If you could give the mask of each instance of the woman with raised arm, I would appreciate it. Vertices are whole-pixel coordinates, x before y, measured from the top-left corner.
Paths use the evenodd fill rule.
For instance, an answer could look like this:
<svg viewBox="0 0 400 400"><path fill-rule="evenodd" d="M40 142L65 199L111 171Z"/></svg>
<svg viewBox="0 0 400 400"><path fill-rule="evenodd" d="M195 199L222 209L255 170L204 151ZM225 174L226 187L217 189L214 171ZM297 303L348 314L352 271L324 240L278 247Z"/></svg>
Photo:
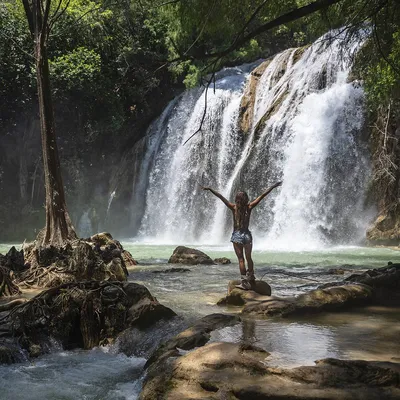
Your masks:
<svg viewBox="0 0 400 400"><path fill-rule="evenodd" d="M252 235L249 229L250 215L253 208L257 206L263 198L267 196L273 189L281 185L283 182L279 182L267 189L267 190L254 200L250 202L246 192L240 191L236 194L235 203L231 203L224 197L221 194L210 188L201 186L202 190L208 190L221 200L232 211L233 217L233 232L231 238L235 252L238 258L241 277L241 284L236 287L246 290L249 290L253 288L255 283L254 266L251 255L253 242ZM246 270L244 258L244 253L245 255L248 269Z"/></svg>

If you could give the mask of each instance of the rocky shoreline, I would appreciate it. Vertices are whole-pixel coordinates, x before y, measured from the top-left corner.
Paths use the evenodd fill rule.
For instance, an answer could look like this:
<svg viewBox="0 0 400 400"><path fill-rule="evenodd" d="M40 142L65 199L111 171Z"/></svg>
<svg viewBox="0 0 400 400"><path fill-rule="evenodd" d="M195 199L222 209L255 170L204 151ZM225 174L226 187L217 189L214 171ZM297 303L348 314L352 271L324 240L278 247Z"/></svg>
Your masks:
<svg viewBox="0 0 400 400"><path fill-rule="evenodd" d="M382 268L372 269L360 274L352 274L341 281L323 285L298 296L280 297L271 295L271 289L266 282L257 281L254 291L243 291L235 287L235 280L228 284L228 294L217 303L222 307L229 307L224 313L207 315L171 337L165 336L163 341L148 357L144 369L145 376L140 400L165 399L253 399L275 398L306 399L363 399L400 398L400 364L395 362L380 362L360 360L342 360L331 358L317 360L315 365L292 368L273 368L268 365L268 350L245 340L234 342L210 341L213 331L241 323L241 316L252 319L276 318L308 314L338 312L357 306L400 304L400 264L391 264ZM126 282L126 273L119 279L97 279L75 280L52 286L28 301L11 297L8 308L0 304L0 363L12 363L34 358L51 351L50 340L56 340L65 349L81 348L86 349L118 342L132 334L132 329L150 334L154 326L161 330L177 315L174 311L158 302L145 286L132 282ZM112 264L119 266L123 272L130 259L134 266L130 253L123 255L125 250L107 233L75 244L72 248L72 254L91 254L88 258L81 257L79 262L67 262L68 256L57 260L49 256L48 268L56 265L71 268L72 263L79 270L87 271L85 260L95 259L100 270ZM9 255L0 257L0 265L14 274L12 281L23 282L21 278L31 267L14 249ZM194 266L216 262L203 253L182 247L178 251L181 264ZM153 272L179 274L190 270L182 268L171 268L164 271ZM11 260L21 267L10 268ZM232 306L237 310L233 315L225 312L232 312Z"/></svg>

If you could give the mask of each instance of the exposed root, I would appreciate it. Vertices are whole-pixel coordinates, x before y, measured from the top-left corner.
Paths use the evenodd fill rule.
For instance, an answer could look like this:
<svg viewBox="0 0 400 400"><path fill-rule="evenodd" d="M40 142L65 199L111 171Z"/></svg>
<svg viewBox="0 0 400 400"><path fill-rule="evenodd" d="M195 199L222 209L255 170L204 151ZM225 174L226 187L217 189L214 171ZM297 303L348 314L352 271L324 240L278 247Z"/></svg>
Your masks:
<svg viewBox="0 0 400 400"><path fill-rule="evenodd" d="M4 267L0 267L0 297L7 296L12 296L20 293L20 290L17 284L14 283L12 277L12 271Z"/></svg>
<svg viewBox="0 0 400 400"><path fill-rule="evenodd" d="M1 304L0 307L0 312L10 311L11 310L18 305L26 303L28 300L29 299L21 298L20 299L16 299L4 304Z"/></svg>
<svg viewBox="0 0 400 400"><path fill-rule="evenodd" d="M57 248L52 246L48 247L41 247L34 243L24 246L24 255L27 263L30 268L19 275L19 284L28 288L44 288L55 287L70 282L89 280L110 280L125 281L128 274L127 267L135 264L136 262L128 252L124 250L119 242L113 239L109 233L96 234L91 238L83 240L77 240L67 243L65 246Z"/></svg>
<svg viewBox="0 0 400 400"><path fill-rule="evenodd" d="M108 343L118 334L133 324L145 326L163 318L170 318L175 315L173 311L159 304L144 286L133 283L113 282L87 281L83 282L71 282L44 291L27 302L16 306L6 315L0 319L0 325L8 327L8 335L18 338L19 344L31 354L38 355L43 353L51 337L57 340L64 348L69 349L78 347L89 349L104 343Z"/></svg>

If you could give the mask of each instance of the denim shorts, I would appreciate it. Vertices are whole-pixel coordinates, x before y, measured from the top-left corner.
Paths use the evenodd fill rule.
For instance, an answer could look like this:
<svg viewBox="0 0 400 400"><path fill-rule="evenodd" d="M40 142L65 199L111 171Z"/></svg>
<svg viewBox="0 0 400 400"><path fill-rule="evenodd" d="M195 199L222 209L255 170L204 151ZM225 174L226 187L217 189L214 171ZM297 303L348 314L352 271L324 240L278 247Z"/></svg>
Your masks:
<svg viewBox="0 0 400 400"><path fill-rule="evenodd" d="M231 240L229 240L233 243L242 244L242 245L251 244L252 242L252 236L251 232L247 229L242 229L244 230L237 230L232 233Z"/></svg>

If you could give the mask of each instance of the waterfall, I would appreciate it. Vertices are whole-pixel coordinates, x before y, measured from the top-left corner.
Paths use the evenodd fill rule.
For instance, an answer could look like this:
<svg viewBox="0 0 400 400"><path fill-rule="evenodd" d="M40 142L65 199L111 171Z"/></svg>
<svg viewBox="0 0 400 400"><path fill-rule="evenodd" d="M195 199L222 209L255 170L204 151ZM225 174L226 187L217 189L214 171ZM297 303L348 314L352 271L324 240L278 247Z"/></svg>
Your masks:
<svg viewBox="0 0 400 400"><path fill-rule="evenodd" d="M79 220L78 225L78 230L80 237L88 237L94 233L93 230L92 224L89 216L90 212L90 210L86 210L82 215Z"/></svg>
<svg viewBox="0 0 400 400"><path fill-rule="evenodd" d="M114 198L116 194L116 190L112 191L109 197L106 213L105 220L107 220L110 208Z"/></svg>
<svg viewBox="0 0 400 400"><path fill-rule="evenodd" d="M218 74L215 85L208 90L206 115L203 121L206 91L203 87L189 90L171 103L158 120L149 129L146 138L147 145L139 181L145 203L138 236L162 243L208 243L212 244L228 242L231 229L231 214L219 199L200 189L199 184L213 187L232 201L236 190L246 190L252 199L277 180L283 180L283 185L264 200L253 212L251 226L255 234L255 246L261 248L313 248L333 244L353 244L361 239L365 231L364 194L369 175L369 162L365 143L362 139L364 119L363 88L356 82L348 82L352 56L361 45L355 41L342 48L340 34L324 35L309 48L289 49L260 64L225 69ZM184 143L201 125L201 130L188 143Z"/></svg>

